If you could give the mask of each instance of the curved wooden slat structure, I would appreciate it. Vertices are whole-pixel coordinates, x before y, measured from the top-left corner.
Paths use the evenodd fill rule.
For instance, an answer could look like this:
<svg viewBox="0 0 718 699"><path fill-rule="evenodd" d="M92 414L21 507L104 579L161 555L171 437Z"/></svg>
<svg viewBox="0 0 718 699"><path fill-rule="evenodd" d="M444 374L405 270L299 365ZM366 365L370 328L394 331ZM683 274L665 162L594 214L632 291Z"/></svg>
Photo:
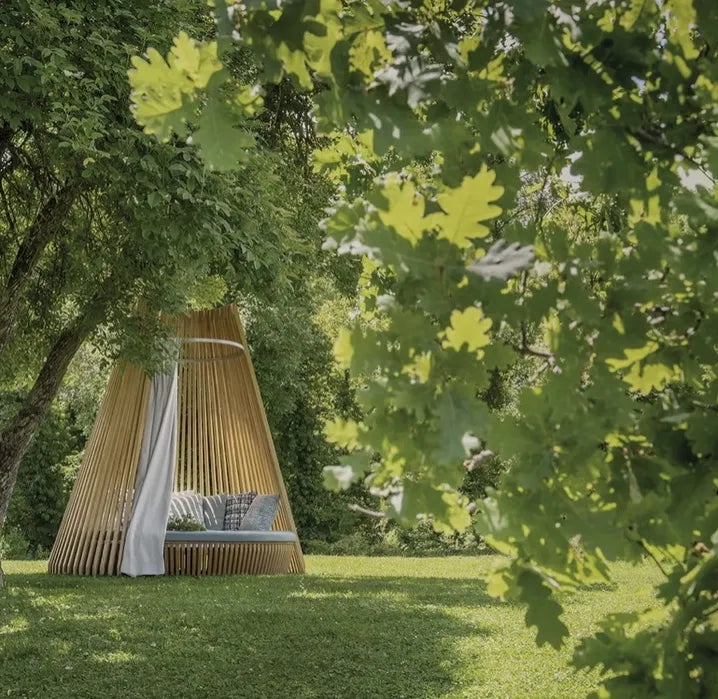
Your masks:
<svg viewBox="0 0 718 699"><path fill-rule="evenodd" d="M166 542L164 552L166 574L199 576L204 575L263 574L284 573L290 570L296 544L276 542Z"/></svg>
<svg viewBox="0 0 718 699"><path fill-rule="evenodd" d="M175 473L175 491L190 489L206 494L242 492L253 489L260 493L280 493L280 508L272 529L297 532L249 352L245 350L239 358L235 358L236 351L233 347L211 343L191 343L184 346L184 357L190 360L181 364L179 378L179 406L178 461ZM195 313L179 318L178 337L229 339L248 347L237 309L231 307ZM292 545L293 552L288 572L304 572L304 561L299 543Z"/></svg>
<svg viewBox="0 0 718 699"><path fill-rule="evenodd" d="M50 556L49 572L89 575L119 575L124 545L124 525L131 511L136 470L140 452L151 380L142 372L133 366L124 364L116 366L111 375L105 395L86 446L84 456Z"/></svg>
<svg viewBox="0 0 718 699"><path fill-rule="evenodd" d="M245 351L238 356L236 347L220 343L190 342L183 344L178 384L178 453L174 479L175 491L191 489L206 495L254 490L260 493L280 493L280 507L273 529L297 533L249 353ZM113 372L88 443L83 461L50 556L49 572L86 575L119 575L124 547L124 529L130 518L151 380L134 366L119 365ZM219 574L305 572L300 543L250 542L214 543L170 542L165 543L165 564L167 574ZM192 313L177 320L178 337L227 339L248 346L236 307Z"/></svg>

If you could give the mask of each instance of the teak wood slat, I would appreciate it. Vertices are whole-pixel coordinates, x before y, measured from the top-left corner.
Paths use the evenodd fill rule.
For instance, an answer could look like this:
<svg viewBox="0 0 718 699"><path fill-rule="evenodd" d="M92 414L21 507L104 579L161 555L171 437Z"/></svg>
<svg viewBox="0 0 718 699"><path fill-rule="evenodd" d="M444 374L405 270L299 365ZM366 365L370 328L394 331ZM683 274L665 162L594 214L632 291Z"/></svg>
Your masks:
<svg viewBox="0 0 718 699"><path fill-rule="evenodd" d="M183 343L178 378L178 446L173 485L176 491L191 489L206 495L254 490L264 494L280 493L280 508L272 529L297 532L238 311L234 306L197 312L176 319L177 335L181 338L223 339L241 343L245 349L240 354L235 347L214 343ZM50 557L49 572L85 575L119 575L124 547L124 532L132 510L135 480L149 399L150 379L139 368L123 363L114 368L85 451L84 457ZM300 543L260 542L173 542L164 544L166 574L204 575L215 574L305 572Z"/></svg>

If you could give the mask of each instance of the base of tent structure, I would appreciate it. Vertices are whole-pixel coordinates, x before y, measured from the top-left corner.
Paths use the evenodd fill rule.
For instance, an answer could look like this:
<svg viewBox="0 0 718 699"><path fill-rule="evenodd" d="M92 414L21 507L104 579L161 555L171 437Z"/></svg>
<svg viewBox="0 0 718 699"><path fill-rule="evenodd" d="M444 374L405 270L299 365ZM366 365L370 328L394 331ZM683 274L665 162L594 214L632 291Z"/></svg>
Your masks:
<svg viewBox="0 0 718 699"><path fill-rule="evenodd" d="M196 576L250 574L260 575L275 574L284 574L292 572L291 567L295 544L291 543L276 542L166 542L164 548L165 575L187 575Z"/></svg>
<svg viewBox="0 0 718 699"><path fill-rule="evenodd" d="M265 575L304 572L297 565L297 561L304 562L295 556L297 544L290 542L252 542L248 541L222 542L173 541L164 543L164 553L165 575L184 575L197 576L220 575ZM59 560L55 557L51 557L48 568L50 574L90 576L103 575L119 575L119 559L113 566L108 566L109 561L91 558L86 560L71 559Z"/></svg>

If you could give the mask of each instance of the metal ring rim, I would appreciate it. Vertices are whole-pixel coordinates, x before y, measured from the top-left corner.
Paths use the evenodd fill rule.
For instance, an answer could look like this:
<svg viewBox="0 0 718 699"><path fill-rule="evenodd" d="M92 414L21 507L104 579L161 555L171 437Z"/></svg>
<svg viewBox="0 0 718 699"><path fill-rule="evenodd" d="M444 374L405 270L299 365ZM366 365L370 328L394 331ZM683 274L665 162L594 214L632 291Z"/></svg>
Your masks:
<svg viewBox="0 0 718 699"><path fill-rule="evenodd" d="M184 337L175 338L183 343L198 344L218 344L236 348L237 352L225 355L215 357L195 358L180 358L179 363L206 363L240 358L245 351L245 347L241 343L231 340L219 338Z"/></svg>

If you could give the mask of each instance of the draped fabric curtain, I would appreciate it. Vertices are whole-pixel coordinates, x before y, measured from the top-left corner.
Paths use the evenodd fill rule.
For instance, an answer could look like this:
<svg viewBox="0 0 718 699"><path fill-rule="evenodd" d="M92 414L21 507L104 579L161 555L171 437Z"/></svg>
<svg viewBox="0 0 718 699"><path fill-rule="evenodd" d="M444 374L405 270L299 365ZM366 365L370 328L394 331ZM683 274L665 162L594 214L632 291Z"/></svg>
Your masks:
<svg viewBox="0 0 718 699"><path fill-rule="evenodd" d="M172 492L177 450L177 389L178 379L177 366L175 365L170 373L153 377L151 384L148 408L136 478L132 515L126 533L121 572L129 576L152 575L164 575L164 540Z"/></svg>

